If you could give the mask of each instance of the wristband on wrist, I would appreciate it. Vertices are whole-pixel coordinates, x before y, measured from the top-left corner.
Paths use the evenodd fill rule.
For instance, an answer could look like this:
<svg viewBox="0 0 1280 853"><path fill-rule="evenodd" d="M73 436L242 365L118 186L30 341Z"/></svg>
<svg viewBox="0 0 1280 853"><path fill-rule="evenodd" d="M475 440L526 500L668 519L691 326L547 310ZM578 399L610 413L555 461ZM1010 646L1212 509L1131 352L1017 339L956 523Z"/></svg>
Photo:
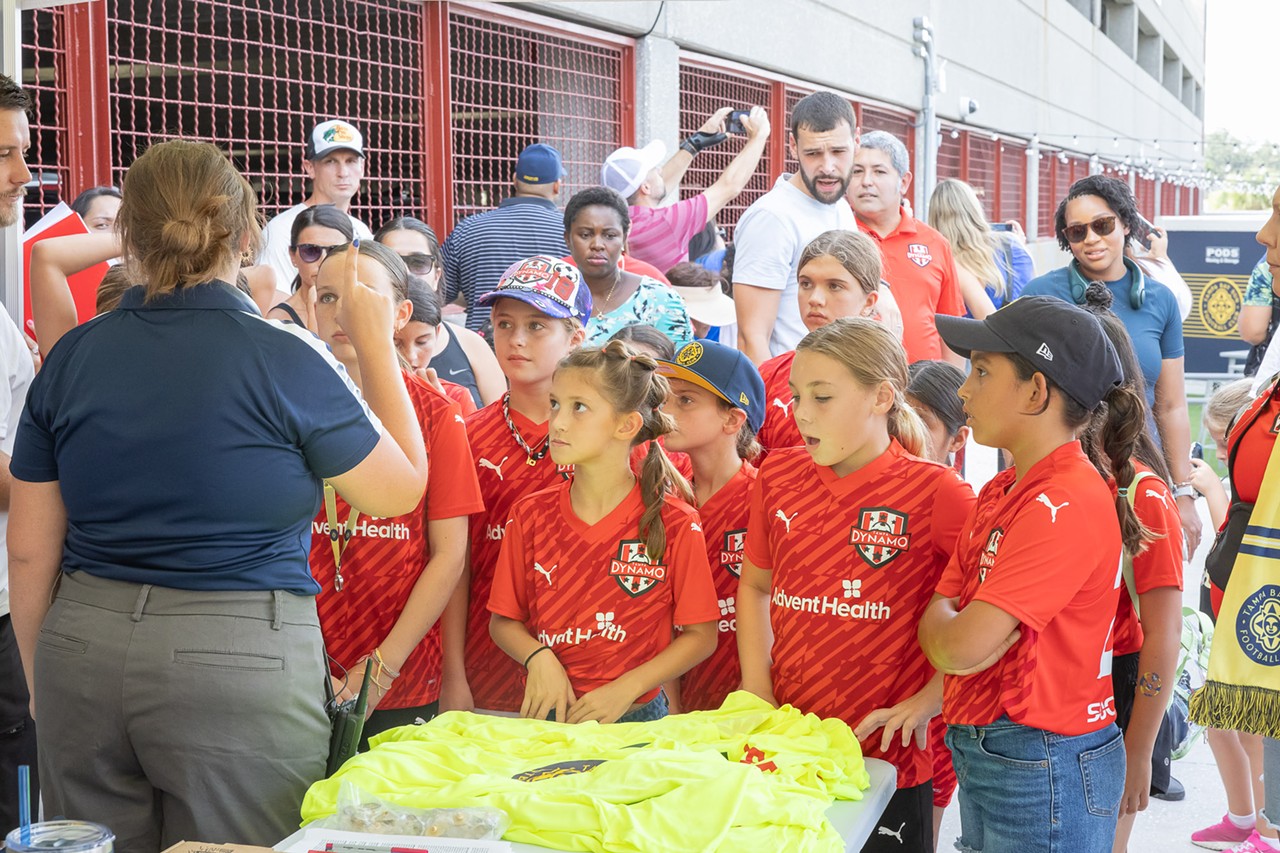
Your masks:
<svg viewBox="0 0 1280 853"><path fill-rule="evenodd" d="M1175 499L1183 497L1191 497L1194 499L1196 492L1189 480L1185 482L1175 483L1172 492Z"/></svg>
<svg viewBox="0 0 1280 853"><path fill-rule="evenodd" d="M551 650L551 647L547 645L542 645L529 654L525 659L522 666L527 670L530 662L536 655L545 650Z"/></svg>
<svg viewBox="0 0 1280 853"><path fill-rule="evenodd" d="M708 134L701 131L696 131L680 143L680 148L694 155L706 148L717 145L727 139L727 134L723 133Z"/></svg>
<svg viewBox="0 0 1280 853"><path fill-rule="evenodd" d="M696 156L700 149L695 146L688 138L680 143L679 149L686 152L692 156Z"/></svg>

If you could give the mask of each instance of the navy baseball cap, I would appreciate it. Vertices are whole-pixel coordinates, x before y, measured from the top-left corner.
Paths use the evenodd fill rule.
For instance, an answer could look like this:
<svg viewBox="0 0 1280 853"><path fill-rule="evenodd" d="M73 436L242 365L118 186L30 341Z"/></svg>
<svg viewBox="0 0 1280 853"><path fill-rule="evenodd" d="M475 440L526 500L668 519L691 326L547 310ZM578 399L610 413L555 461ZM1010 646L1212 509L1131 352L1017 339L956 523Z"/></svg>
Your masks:
<svg viewBox="0 0 1280 853"><path fill-rule="evenodd" d="M577 267L570 263L548 255L536 255L517 262L504 273L496 289L477 298L478 305L490 305L499 298L514 298L525 302L551 317L566 319L576 319L585 324L589 318L592 308L591 294Z"/></svg>
<svg viewBox="0 0 1280 853"><path fill-rule="evenodd" d="M520 154L516 163L516 179L524 184L541 185L553 183L562 179L566 173L564 169L561 156L557 149L544 143L537 143L527 146Z"/></svg>
<svg viewBox="0 0 1280 853"><path fill-rule="evenodd" d="M1055 297L1034 296L1016 298L982 320L936 314L937 330L947 346L967 359L972 352L1017 353L1087 410L1093 410L1123 378L1123 372L1115 350L1097 318L1089 311Z"/></svg>
<svg viewBox="0 0 1280 853"><path fill-rule="evenodd" d="M683 379L710 391L728 403L744 411L753 432L758 432L763 424L765 413L765 387L758 369L744 353L705 338L685 344L677 353L674 361L659 361L659 373L668 377Z"/></svg>

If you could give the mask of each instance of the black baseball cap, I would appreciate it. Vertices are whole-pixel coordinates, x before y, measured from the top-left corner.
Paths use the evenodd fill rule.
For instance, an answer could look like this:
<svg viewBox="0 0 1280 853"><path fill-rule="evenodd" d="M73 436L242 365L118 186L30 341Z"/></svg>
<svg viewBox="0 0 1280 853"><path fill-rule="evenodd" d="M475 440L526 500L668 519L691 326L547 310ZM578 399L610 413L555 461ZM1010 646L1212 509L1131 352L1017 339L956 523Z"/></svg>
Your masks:
<svg viewBox="0 0 1280 853"><path fill-rule="evenodd" d="M1123 381L1123 372L1115 350L1096 317L1085 309L1053 297L1035 296L1018 298L981 320L936 314L937 330L947 346L967 359L971 352L1015 353L1023 357L1064 392L1087 410L1095 409L1112 389Z"/></svg>

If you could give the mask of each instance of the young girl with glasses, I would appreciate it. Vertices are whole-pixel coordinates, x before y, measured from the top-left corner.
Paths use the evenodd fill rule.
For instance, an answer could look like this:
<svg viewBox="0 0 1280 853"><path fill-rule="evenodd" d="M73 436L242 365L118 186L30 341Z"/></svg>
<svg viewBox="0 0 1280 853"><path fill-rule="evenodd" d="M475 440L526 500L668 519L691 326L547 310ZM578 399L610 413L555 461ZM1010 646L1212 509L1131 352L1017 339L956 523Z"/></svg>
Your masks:
<svg viewBox="0 0 1280 853"><path fill-rule="evenodd" d="M941 708L942 681L927 661L916 637L918 622L951 554L973 499L973 491L948 467L920 458L926 447L924 427L904 397L908 376L905 350L884 324L865 318L844 318L813 330L799 343L789 377L793 414L803 446L773 450L762 464L753 492L737 604L737 628L743 687L775 704L788 703L807 713L842 719L853 728L866 755L887 760L898 769L896 790L865 850L932 853L932 754L926 739L928 722Z"/></svg>
<svg viewBox="0 0 1280 853"><path fill-rule="evenodd" d="M278 303L266 314L267 318L301 326L313 332L317 331L315 312L315 284L321 264L330 253L349 244L354 234L351 218L332 205L325 204L305 208L294 220L291 231L289 257L297 272L292 283L292 293L288 299Z"/></svg>
<svg viewBox="0 0 1280 853"><path fill-rule="evenodd" d="M656 438L671 431L671 419L660 410L669 389L654 360L614 340L601 349L575 351L561 362L552 379L549 442L553 462L575 467L572 480L517 502L505 530L489 605L492 615L490 631L495 643L526 670L521 716L571 722L646 721L667 715L667 702L660 685L680 676L714 651L719 609L707 561L706 546L688 484L667 459ZM629 460L632 446L649 441L640 476L633 474Z"/></svg>
<svg viewBox="0 0 1280 853"><path fill-rule="evenodd" d="M401 371L430 457L432 475L423 499L412 512L389 518L377 518L358 513L326 487L324 505L314 521L310 560L313 575L321 587L317 605L339 700L350 698L358 692L366 669L373 668L364 741L382 730L433 718L441 691L443 666L438 619L456 586L466 556L468 517L483 508L462 417L456 404L405 371ZM316 285L318 333L359 386L364 379L347 335L340 322L341 296L336 279L351 248L337 250L322 264ZM402 328L410 315L407 269L394 253L374 241L359 245L359 278L395 305L394 328Z"/></svg>
<svg viewBox="0 0 1280 853"><path fill-rule="evenodd" d="M490 346L479 334L452 323L438 324L432 345L432 351L426 365L435 370L441 379L464 386L471 393L475 407L482 407L499 399L506 390L504 378ZM442 317L450 309L444 303L446 289L440 244L433 229L417 218L405 216L389 220L376 233L374 239L395 251L405 263L411 274L429 283L440 299ZM403 332L411 341L424 335L421 322L412 319Z"/></svg>

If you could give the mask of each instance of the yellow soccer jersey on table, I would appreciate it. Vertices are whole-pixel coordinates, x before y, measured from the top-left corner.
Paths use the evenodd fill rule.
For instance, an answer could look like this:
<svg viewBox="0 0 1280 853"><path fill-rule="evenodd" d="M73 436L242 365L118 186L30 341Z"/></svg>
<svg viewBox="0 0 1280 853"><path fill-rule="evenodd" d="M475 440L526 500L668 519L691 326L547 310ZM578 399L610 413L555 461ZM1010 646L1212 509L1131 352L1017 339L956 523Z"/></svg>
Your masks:
<svg viewBox="0 0 1280 853"><path fill-rule="evenodd" d="M750 693L731 693L719 710L677 715L646 723L572 725L450 712L425 725L395 728L374 738L372 751L352 758L335 776L312 785L301 808L304 823L335 813L340 783L348 782L387 801L419 808L482 806L503 809L513 821L504 839L566 850L631 852L732 850L843 851L843 842L824 816L833 799L859 800L870 783L858 743L845 722L803 714L788 705L776 710Z"/></svg>

